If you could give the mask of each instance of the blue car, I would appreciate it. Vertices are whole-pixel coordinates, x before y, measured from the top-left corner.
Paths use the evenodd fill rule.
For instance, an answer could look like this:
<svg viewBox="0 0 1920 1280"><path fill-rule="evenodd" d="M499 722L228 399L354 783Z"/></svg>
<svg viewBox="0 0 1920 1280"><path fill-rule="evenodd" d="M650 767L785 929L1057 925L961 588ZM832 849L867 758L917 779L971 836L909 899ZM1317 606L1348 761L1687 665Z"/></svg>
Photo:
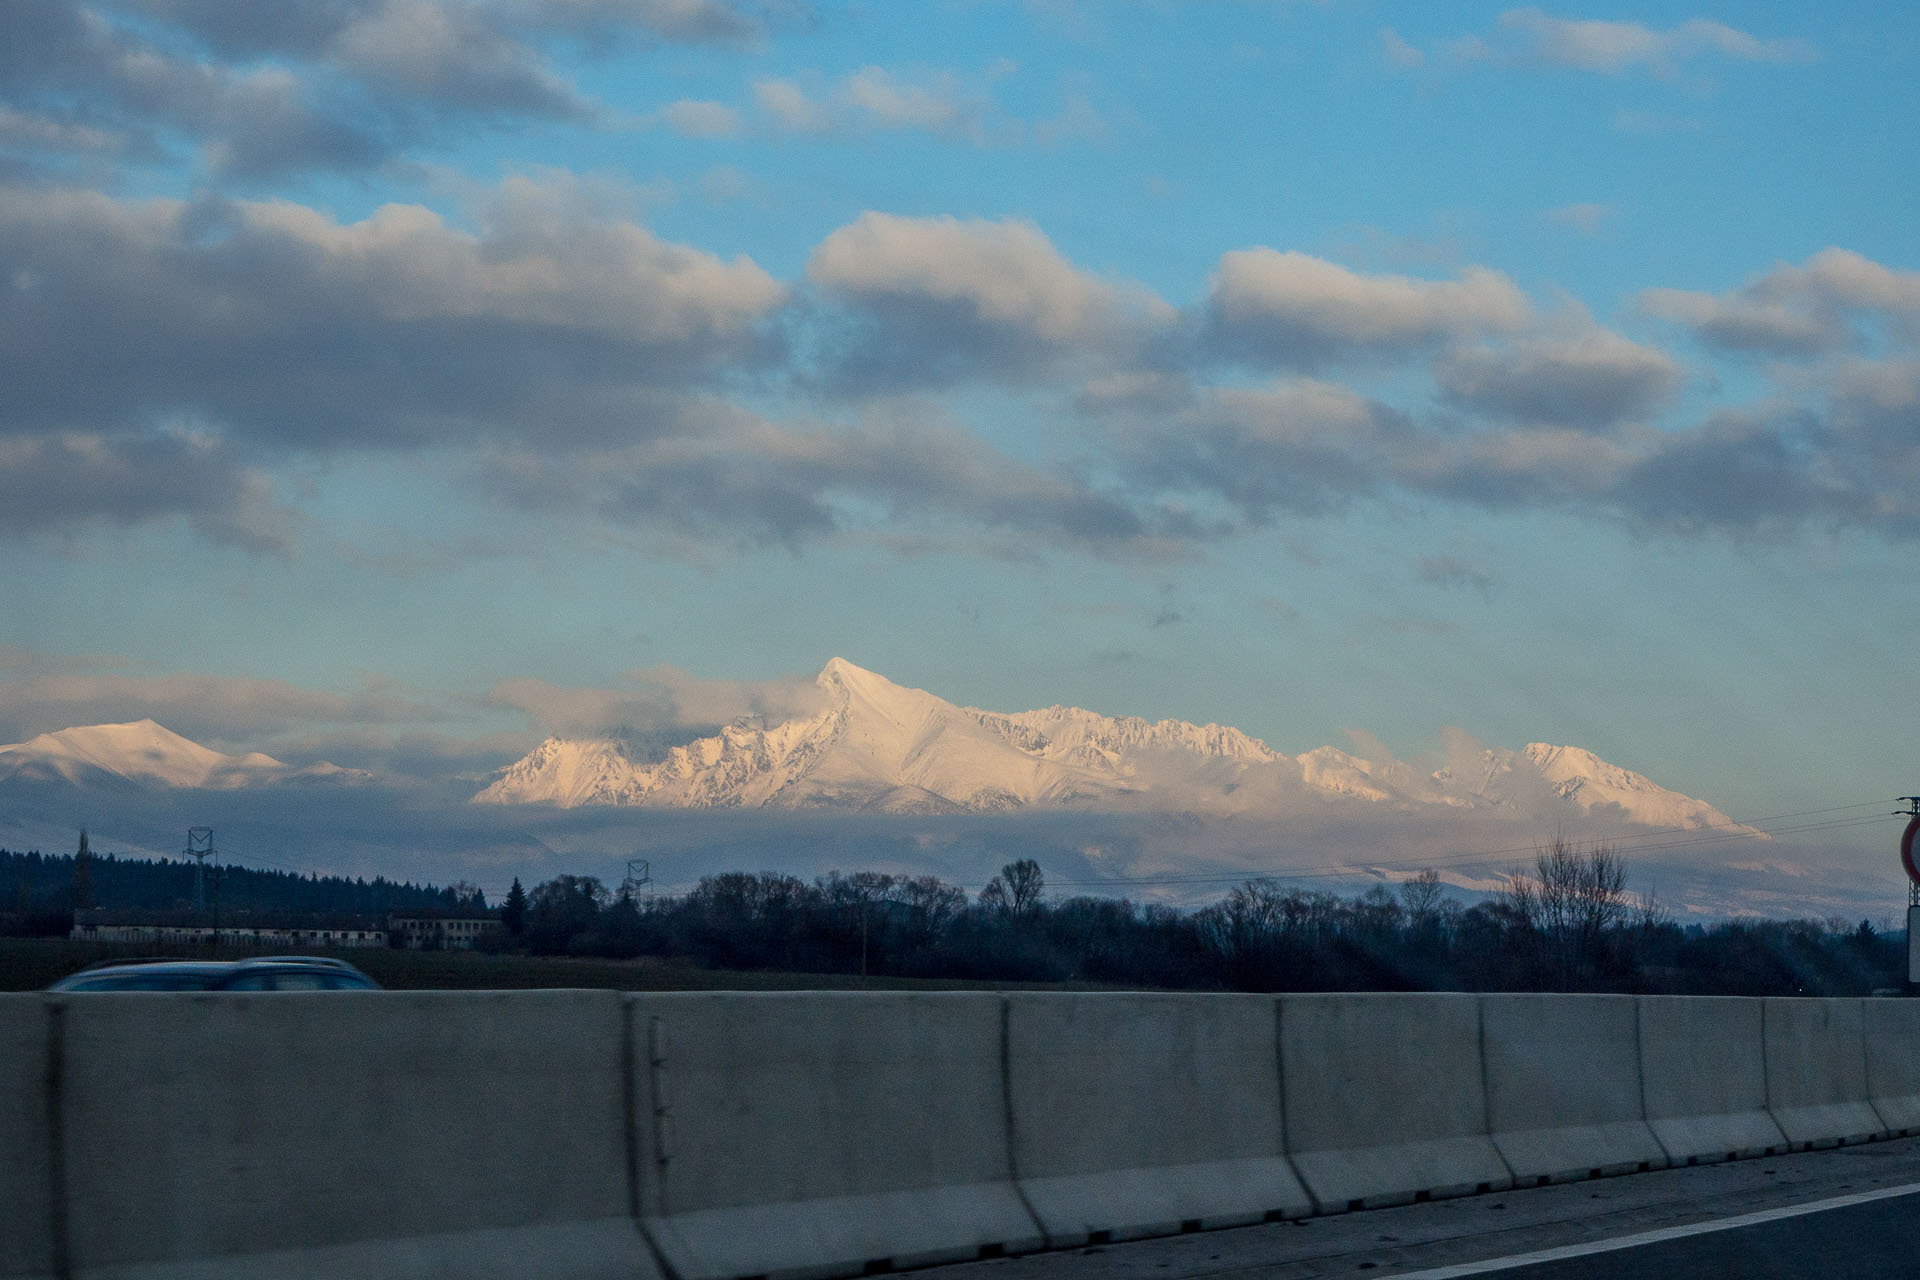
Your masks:
<svg viewBox="0 0 1920 1280"><path fill-rule="evenodd" d="M354 966L333 958L298 956L270 956L230 961L165 959L107 961L90 966L51 985L47 990L58 992L134 991L297 991L378 990L379 984Z"/></svg>

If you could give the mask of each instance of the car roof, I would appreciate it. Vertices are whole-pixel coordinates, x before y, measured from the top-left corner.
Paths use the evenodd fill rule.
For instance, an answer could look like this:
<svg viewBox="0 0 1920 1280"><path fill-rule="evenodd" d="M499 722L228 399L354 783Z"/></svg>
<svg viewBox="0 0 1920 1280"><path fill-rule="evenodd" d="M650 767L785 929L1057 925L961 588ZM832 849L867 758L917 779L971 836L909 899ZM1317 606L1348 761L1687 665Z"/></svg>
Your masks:
<svg viewBox="0 0 1920 1280"><path fill-rule="evenodd" d="M123 970L136 970L142 973L181 974L216 974L228 972L236 966L234 961L176 959L149 960L129 962L108 961L91 964L74 976L83 974L91 976Z"/></svg>
<svg viewBox="0 0 1920 1280"><path fill-rule="evenodd" d="M354 966L339 958L299 955L252 957L232 962L236 968L267 966L316 967L347 972L360 972Z"/></svg>
<svg viewBox="0 0 1920 1280"><path fill-rule="evenodd" d="M339 958L299 955L276 955L247 957L229 960L171 957L131 957L110 959L94 962L80 971L87 973L138 967L142 972L219 972L260 966L316 967L349 972L359 972L354 966Z"/></svg>
<svg viewBox="0 0 1920 1280"><path fill-rule="evenodd" d="M289 955L254 957L231 960L138 957L97 962L55 983L51 989L63 989L68 983L125 973L132 973L213 979L266 970L301 971L319 970L345 974L371 981L365 973L349 963L332 957Z"/></svg>

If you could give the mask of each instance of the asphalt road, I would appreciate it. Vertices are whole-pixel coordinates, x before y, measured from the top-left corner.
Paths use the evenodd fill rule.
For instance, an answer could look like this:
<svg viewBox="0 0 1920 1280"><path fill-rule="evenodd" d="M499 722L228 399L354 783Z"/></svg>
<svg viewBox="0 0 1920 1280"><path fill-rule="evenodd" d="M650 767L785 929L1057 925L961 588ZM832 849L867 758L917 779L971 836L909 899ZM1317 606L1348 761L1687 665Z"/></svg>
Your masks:
<svg viewBox="0 0 1920 1280"><path fill-rule="evenodd" d="M1219 1276L1245 1280L1296 1280L1331 1276L1447 1280L1484 1275L1500 1280L1570 1280L1596 1277L1677 1280L1701 1277L1817 1278L1920 1277L1920 1137L1832 1150L1649 1173L1298 1221L969 1263L920 1273L932 1280L1178 1280ZM1635 1244L1651 1232L1666 1237Z"/></svg>
<svg viewBox="0 0 1920 1280"><path fill-rule="evenodd" d="M1634 1244L1635 1236L1541 1252L1564 1255L1531 1262L1523 1255L1400 1275L1406 1280L1462 1280L1482 1276L1511 1280L1595 1280L1625 1276L1662 1280L1706 1280L1728 1276L1772 1280L1817 1276L1878 1278L1913 1277L1920 1271L1920 1184L1911 1184L1899 1194L1864 1201L1848 1196L1781 1211L1787 1216L1752 1214L1644 1234L1662 1238ZM1765 1220L1730 1227L1751 1217Z"/></svg>

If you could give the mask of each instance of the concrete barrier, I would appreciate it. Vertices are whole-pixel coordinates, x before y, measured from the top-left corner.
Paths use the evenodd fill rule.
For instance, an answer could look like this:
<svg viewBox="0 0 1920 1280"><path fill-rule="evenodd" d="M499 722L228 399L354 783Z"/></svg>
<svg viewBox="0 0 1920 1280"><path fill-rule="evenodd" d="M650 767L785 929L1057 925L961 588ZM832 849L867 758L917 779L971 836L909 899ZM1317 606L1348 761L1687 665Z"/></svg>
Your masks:
<svg viewBox="0 0 1920 1280"><path fill-rule="evenodd" d="M1886 1131L1868 1099L1862 1001L1856 1000L1769 997L1763 1001L1765 1053L1770 1113L1791 1144L1801 1149L1866 1141Z"/></svg>
<svg viewBox="0 0 1920 1280"><path fill-rule="evenodd" d="M561 1275L589 1280L841 1275L1071 1242L1375 1204L1792 1146L1827 1145L1920 1128L1920 1004L1896 1001L1424 995L1231 996L819 993L622 996L608 992L394 993L0 995L0 1176L0 1280L274 1280L355 1275L380 1280Z"/></svg>
<svg viewBox="0 0 1920 1280"><path fill-rule="evenodd" d="M1310 1213L1313 1205L1284 1157L1275 1009L1272 997L1227 995L1037 994L1006 997L1008 1071L1013 1160L1020 1187L1054 1248L1080 1244L1097 1234L1113 1239L1234 1225Z"/></svg>
<svg viewBox="0 0 1920 1280"><path fill-rule="evenodd" d="M1288 1153L1320 1210L1327 1212L1505 1188L1512 1183L1510 1172L1489 1137L1477 1003L1472 995L1290 995L1280 999L1279 1028Z"/></svg>
<svg viewBox="0 0 1920 1280"><path fill-rule="evenodd" d="M249 995L80 994L49 998L63 1024L60 1094L74 1274L116 1280L231 1280L352 1275L384 1278L568 1276L628 1280L660 1274L630 1214L621 996L599 992L297 993Z"/></svg>
<svg viewBox="0 0 1920 1280"><path fill-rule="evenodd" d="M1641 1079L1647 1123L1673 1164L1698 1164L1783 1150L1788 1142L1768 1112L1762 1010L1758 1001L1736 997L1641 997L1638 1002Z"/></svg>
<svg viewBox="0 0 1920 1280"><path fill-rule="evenodd" d="M1521 1185L1666 1167L1667 1156L1646 1123L1641 1091L1637 1015L1634 996L1501 995L1481 997L1489 1115L1493 1141Z"/></svg>
<svg viewBox="0 0 1920 1280"><path fill-rule="evenodd" d="M1872 999L1863 1005L1863 1025L1868 1097L1883 1125L1888 1132L1907 1136L1920 1131L1920 1001L1896 999Z"/></svg>
<svg viewBox="0 0 1920 1280"><path fill-rule="evenodd" d="M991 994L733 993L633 996L636 1088L645 1119L639 1132L642 1223L680 1280L753 1275L792 1276L855 1274L874 1266L906 1266L1038 1248L1044 1236L1013 1185L1007 1134L1000 997Z"/></svg>
<svg viewBox="0 0 1920 1280"><path fill-rule="evenodd" d="M55 1272L54 1162L48 1122L49 1096L45 1083L48 1064L48 1019L39 996L0 994L0 1091L0 1277L51 1277Z"/></svg>

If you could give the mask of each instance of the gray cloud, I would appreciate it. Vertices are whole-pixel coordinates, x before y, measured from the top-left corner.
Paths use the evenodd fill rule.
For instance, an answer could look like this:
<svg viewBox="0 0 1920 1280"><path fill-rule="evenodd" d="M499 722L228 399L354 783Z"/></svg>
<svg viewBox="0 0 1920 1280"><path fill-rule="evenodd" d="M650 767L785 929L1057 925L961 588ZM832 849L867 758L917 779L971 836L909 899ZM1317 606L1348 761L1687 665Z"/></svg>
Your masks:
<svg viewBox="0 0 1920 1280"><path fill-rule="evenodd" d="M1172 308L1140 286L1106 280L1071 264L1034 225L1016 220L910 218L870 212L829 235L812 253L805 270L814 287L848 311L852 328L829 359L828 379L865 388L944 384L980 373L1016 379L1058 372L1064 364L1134 352L1177 319Z"/></svg>
<svg viewBox="0 0 1920 1280"><path fill-rule="evenodd" d="M18 537L104 524L185 518L208 536L264 550L285 548L299 524L277 500L267 467L376 450L434 450L508 506L713 548L863 538L1032 555L1035 548L1158 559L1256 524L1399 494L1498 508L1550 507L1621 519L1651 531L1767 533L1812 524L1912 531L1916 377L1905 359L1841 361L1800 373L1799 410L1769 405L1676 431L1645 426L1681 381L1670 357L1585 322L1539 327L1523 295L1501 274L1471 268L1444 282L1359 274L1305 255L1256 250L1225 257L1203 317L1074 265L1028 223L867 215L825 237L810 259L800 302L756 264L661 241L586 182L550 176L508 180L461 225L420 206L393 205L350 223L289 202L126 200L72 188L0 185L0 516L0 530ZM977 379L1079 392L1080 456L1006 454L922 404L869 400L849 422L773 421L723 400L768 385L864 392ZM1762 277L1725 306L1773 305L1904 340L1920 311L1920 276L1833 250ZM1442 414L1397 407L1331 381L1296 376L1262 387L1206 386L1201 369L1236 348L1256 364L1440 349L1433 369Z"/></svg>
<svg viewBox="0 0 1920 1280"><path fill-rule="evenodd" d="M1133 474L1151 490L1198 493L1223 500L1252 522L1260 524L1278 512L1320 513L1356 497L1376 494L1391 481L1395 454L1419 445L1419 435L1408 417L1343 387L1306 378L1259 389L1213 391L1192 411L1143 431L1121 446L1130 452Z"/></svg>
<svg viewBox="0 0 1920 1280"><path fill-rule="evenodd" d="M0 742L15 742L70 726L151 718L195 740L224 749L257 750L265 739L322 725L389 725L441 719L445 710L426 697L375 680L348 694L307 690L283 681L182 673L155 675L127 672L124 663L106 659L119 670L99 670L100 660L83 669L45 670L45 662L0 661Z"/></svg>
<svg viewBox="0 0 1920 1280"><path fill-rule="evenodd" d="M1497 346L1460 347L1445 353L1434 370L1441 393L1453 404L1505 418L1595 428L1644 417L1664 406L1681 383L1681 368L1666 354L1602 329L1592 328L1571 336L1531 338Z"/></svg>
<svg viewBox="0 0 1920 1280"><path fill-rule="evenodd" d="M1848 250L1828 247L1798 266L1779 265L1735 292L1723 295L1667 289L1643 290L1639 303L1645 311L1688 327L1701 341L1719 348L1779 356L1811 356L1858 347L1864 339L1858 322L1868 319L1890 325L1897 336L1910 343L1920 337L1920 272L1894 270Z"/></svg>
<svg viewBox="0 0 1920 1280"><path fill-rule="evenodd" d="M629 526L692 536L705 543L718 536L751 545L798 545L818 538L883 531L977 529L1015 534L1025 543L1105 554L1162 556L1195 531L1179 519L1119 494L1102 492L1070 471L1015 462L960 429L921 421L910 411L873 415L851 427L779 425L733 409L715 408L698 430L614 449L558 456L530 451L499 452L485 462L484 480L496 494L517 506L557 514L586 513Z"/></svg>
<svg viewBox="0 0 1920 1280"><path fill-rule="evenodd" d="M683 737L750 717L774 723L819 712L828 700L811 675L796 675L774 680L736 681L702 679L673 666L662 666L625 673L617 685L603 688L572 688L529 677L498 682L486 694L489 704L522 712L541 733L551 736L590 736L616 731L668 734Z"/></svg>
<svg viewBox="0 0 1920 1280"><path fill-rule="evenodd" d="M201 61L178 50L176 42L157 43L135 29L63 0L20 0L0 11L0 100L20 113L62 120L83 103L85 135L59 133L21 140L44 150L64 151L83 140L91 151L108 138L117 150L158 152L160 133L175 129L208 146L212 167L258 175L290 168L361 166L389 152L384 124L336 97L329 108L326 87L307 83L287 68L241 68Z"/></svg>
<svg viewBox="0 0 1920 1280"><path fill-rule="evenodd" d="M1613 496L1639 523L1655 529L1688 533L1725 529L1766 534L1784 533L1809 520L1835 525L1856 523L1871 513L1861 508L1864 492L1824 482L1810 455L1824 433L1819 423L1806 418L1771 419L1748 414L1721 413L1693 430L1679 434L1625 469L1614 485Z"/></svg>
<svg viewBox="0 0 1920 1280"><path fill-rule="evenodd" d="M1531 317L1526 299L1504 274L1471 266L1453 281L1430 281L1395 275L1364 275L1302 252L1258 248L1229 252L1221 258L1210 290L1207 344L1218 353L1265 366L1306 369L1353 355L1399 356L1446 341L1519 331Z"/></svg>
<svg viewBox="0 0 1920 1280"><path fill-rule="evenodd" d="M1502 425L1422 422L1342 387L1301 378L1251 390L1212 390L1196 406L1169 417L1150 413L1109 422L1130 481L1139 491L1231 512L1230 527L1260 526L1285 515L1315 515L1358 500L1436 499L1499 510L1548 509L1619 521L1650 534L1774 538L1803 529L1861 528L1903 538L1920 531L1920 363L1875 364L1861 361L1835 375L1823 410L1780 405L1718 414L1693 427L1665 430L1636 425L1578 427L1526 421Z"/></svg>
<svg viewBox="0 0 1920 1280"><path fill-rule="evenodd" d="M1469 591L1483 596L1491 594L1494 584L1492 577L1482 568L1459 556L1447 555L1430 555L1419 558L1416 568L1419 578L1422 582L1449 590Z"/></svg>
<svg viewBox="0 0 1920 1280"><path fill-rule="evenodd" d="M95 524L126 526L172 517L184 518L210 540L261 552L284 552L291 536L292 517L274 500L272 482L263 471L239 463L231 450L214 441L166 433L115 436L68 431L44 437L0 438L0 534L19 538Z"/></svg>
<svg viewBox="0 0 1920 1280"><path fill-rule="evenodd" d="M520 33L503 29L500 9L474 5L456 6L440 0L386 0L359 13L331 33L324 50L325 60L352 79L397 98L429 103L441 111L583 119L590 109L570 85Z"/></svg>
<svg viewBox="0 0 1920 1280"><path fill-rule="evenodd" d="M479 436L559 438L643 432L663 413L661 390L686 386L759 348L758 322L784 300L783 288L744 257L729 261L660 241L640 226L603 212L573 185L510 180L472 233L418 206L387 206L359 223L341 224L304 207L284 203L121 201L81 191L0 187L0 323L0 357L16 374L0 387L0 433L40 432L111 423L126 431L172 417L202 423L257 446L406 445Z"/></svg>
<svg viewBox="0 0 1920 1280"><path fill-rule="evenodd" d="M359 168L383 159L456 119L499 121L530 117L590 120L598 111L555 67L547 54L554 41L601 49L633 37L656 41L741 43L758 39L765 25L743 7L716 0L310 0L238 5L214 0L15 0L0 9L0 103L20 114L74 126L10 132L13 145L53 151L99 148L99 137L118 138L121 149L160 130L180 132L214 171L259 178L310 168ZM76 99L88 103L88 120L60 120Z"/></svg>

